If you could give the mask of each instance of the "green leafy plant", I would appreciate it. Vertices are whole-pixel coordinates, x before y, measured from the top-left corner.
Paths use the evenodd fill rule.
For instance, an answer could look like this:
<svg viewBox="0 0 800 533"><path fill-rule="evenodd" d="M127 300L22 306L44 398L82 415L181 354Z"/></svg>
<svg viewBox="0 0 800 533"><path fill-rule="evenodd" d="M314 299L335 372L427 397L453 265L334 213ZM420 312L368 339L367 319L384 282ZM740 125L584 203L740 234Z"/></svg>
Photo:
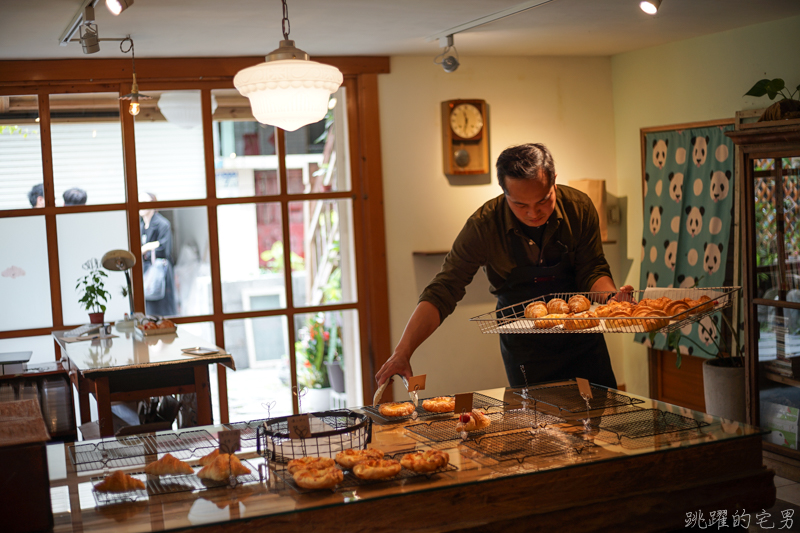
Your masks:
<svg viewBox="0 0 800 533"><path fill-rule="evenodd" d="M800 85L793 91L786 87L783 79L776 78L771 80L767 79L759 80L745 95L760 97L766 95L773 101L780 93L783 99L793 99L795 94L800 93Z"/></svg>
<svg viewBox="0 0 800 533"><path fill-rule="evenodd" d="M298 361L298 383L302 386L308 388L326 388L330 386L327 368L324 363L327 361L331 362L339 360L342 351L341 328L332 314L327 317L327 323L325 313L320 312L309 316L306 324L298 333L299 340L294 344Z"/></svg>
<svg viewBox="0 0 800 533"><path fill-rule="evenodd" d="M88 273L79 279L75 288L82 294L79 303L83 304L85 310L97 313L106 312L106 304L112 295L104 289L104 278L108 276L101 268L99 261L95 257L84 263L82 267Z"/></svg>
<svg viewBox="0 0 800 533"><path fill-rule="evenodd" d="M283 271L284 265L284 248L282 242L276 241L272 246L270 250L265 250L260 254L260 258L266 265L266 270L273 273L279 273ZM304 270L304 258L296 253L290 251L290 260L292 271Z"/></svg>

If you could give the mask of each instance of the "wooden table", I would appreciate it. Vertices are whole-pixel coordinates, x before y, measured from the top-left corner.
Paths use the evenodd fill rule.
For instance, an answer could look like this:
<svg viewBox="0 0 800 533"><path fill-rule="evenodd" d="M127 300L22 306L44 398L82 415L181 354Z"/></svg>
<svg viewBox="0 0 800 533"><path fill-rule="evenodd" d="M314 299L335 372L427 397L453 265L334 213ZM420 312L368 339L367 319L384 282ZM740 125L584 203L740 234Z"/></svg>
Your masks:
<svg viewBox="0 0 800 533"><path fill-rule="evenodd" d="M202 339L190 334L179 326L174 333L144 336L141 331L134 329L121 330L114 326L110 332L114 338L68 343L63 340L64 331L53 332L54 337L62 349L62 362L78 392L81 422L86 423L90 421L89 395L94 395L97 402L100 436L114 436L111 402L122 401L134 401L166 395L196 393L198 422L202 425L213 424L208 369L209 364L219 363L235 370L232 355ZM181 349L199 346L219 350L216 354L201 356L185 354Z"/></svg>
<svg viewBox="0 0 800 533"><path fill-rule="evenodd" d="M585 433L580 414L568 415L566 423L549 426L557 435L576 435L596 444L581 453L506 461L494 461L456 441L445 448L456 471L397 482L360 486L351 490L298 493L264 464L265 480L233 489L223 488L151 496L145 501L96 507L90 478L100 472L79 472L67 457L70 450L60 445L51 448L51 489L56 531L140 532L173 530L302 532L459 531L669 531L684 528L688 513L701 513L707 522L712 511L727 510L730 524L735 513L748 513L755 524L755 513L771 507L775 502L774 472L761 466L761 432L753 427L643 398L639 408L654 408L710 424L700 430L654 439L646 446L607 442ZM425 447L401 424L375 425L372 445L389 453ZM504 410L520 409L520 398L513 390L497 389L480 392L509 403ZM250 446L238 454L254 466L265 462ZM628 407L592 411L592 417L622 412ZM141 472L149 457L125 469L129 472ZM771 518L778 529L780 516ZM211 426L210 432L224 429Z"/></svg>

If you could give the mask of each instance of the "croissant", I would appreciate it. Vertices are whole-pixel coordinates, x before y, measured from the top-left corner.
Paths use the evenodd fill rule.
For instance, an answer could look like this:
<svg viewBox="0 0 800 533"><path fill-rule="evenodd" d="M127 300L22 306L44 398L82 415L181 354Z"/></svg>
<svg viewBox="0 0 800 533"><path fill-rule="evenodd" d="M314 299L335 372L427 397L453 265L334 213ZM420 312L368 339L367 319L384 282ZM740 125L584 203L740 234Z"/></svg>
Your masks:
<svg viewBox="0 0 800 533"><path fill-rule="evenodd" d="M147 465L145 469L145 473L151 475L172 475L193 474L194 472L191 466L168 453L160 459Z"/></svg>
<svg viewBox="0 0 800 533"><path fill-rule="evenodd" d="M240 460L234 454L219 454L219 456L211 463L201 469L196 475L202 479L208 479L216 481L222 481L226 480L231 476L237 476L249 474L251 472L248 468L241 464Z"/></svg>
<svg viewBox="0 0 800 533"><path fill-rule="evenodd" d="M524 313L526 318L538 318L547 315L548 313L547 305L542 302L535 302L528 305L525 309Z"/></svg>
<svg viewBox="0 0 800 533"><path fill-rule="evenodd" d="M599 325L599 320L594 312L590 311L586 311L575 315L571 318L582 320L564 320L564 330L578 330L590 328Z"/></svg>
<svg viewBox="0 0 800 533"><path fill-rule="evenodd" d="M145 484L141 481L130 476L121 471L115 471L114 473L108 476L101 482L94 487L95 490L101 492L124 492L136 490L141 490L145 489Z"/></svg>
<svg viewBox="0 0 800 533"><path fill-rule="evenodd" d="M666 326L669 322L669 321L665 312L660 310L654 309L648 314L649 318L639 321L644 328L648 332L656 330ZM652 318L654 317L660 317L658 318Z"/></svg>
<svg viewBox="0 0 800 533"><path fill-rule="evenodd" d="M589 310L591 306L591 302L583 295L574 295L569 299L568 304L569 311L573 313L578 313Z"/></svg>
<svg viewBox="0 0 800 533"><path fill-rule="evenodd" d="M564 300L560 298L555 298L548 301L547 306L548 314L566 314L570 312L568 304Z"/></svg>
<svg viewBox="0 0 800 533"><path fill-rule="evenodd" d="M686 318L687 315L684 312L689 309L689 305L686 301L682 300L674 300L664 308L664 312L669 316L673 316L677 319L681 319Z"/></svg>
<svg viewBox="0 0 800 533"><path fill-rule="evenodd" d="M568 316L567 314L550 314L541 319L537 320L533 323L535 328L553 328L558 326L564 324L564 320L562 320Z"/></svg>
<svg viewBox="0 0 800 533"><path fill-rule="evenodd" d="M696 302L697 305L703 304L698 310L698 312L705 312L709 311L713 309L715 304L708 295L701 295Z"/></svg>
<svg viewBox="0 0 800 533"><path fill-rule="evenodd" d="M200 466L206 466L215 460L219 455L219 449L217 448L210 453L203 457L199 461Z"/></svg>

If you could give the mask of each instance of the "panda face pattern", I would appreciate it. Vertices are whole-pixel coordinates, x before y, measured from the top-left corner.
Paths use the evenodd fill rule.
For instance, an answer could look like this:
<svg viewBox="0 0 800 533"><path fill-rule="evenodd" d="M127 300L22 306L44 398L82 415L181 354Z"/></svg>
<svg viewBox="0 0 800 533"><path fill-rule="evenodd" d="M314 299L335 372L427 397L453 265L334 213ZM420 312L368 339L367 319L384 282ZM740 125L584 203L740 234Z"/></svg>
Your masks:
<svg viewBox="0 0 800 533"><path fill-rule="evenodd" d="M694 277L690 276L685 276L682 274L676 277L680 288L691 288L696 285L696 281Z"/></svg>
<svg viewBox="0 0 800 533"><path fill-rule="evenodd" d="M659 232L661 225L661 215L663 212L663 206L651 206L649 226L651 232L654 236Z"/></svg>
<svg viewBox="0 0 800 533"><path fill-rule="evenodd" d="M703 266L704 270L710 274L713 274L718 271L721 265L721 256L723 249L723 244L721 243L717 245L712 243L705 243L704 248L704 255Z"/></svg>
<svg viewBox="0 0 800 533"><path fill-rule="evenodd" d="M647 285L646 283L647 288L652 288L657 287L658 275L657 273L651 272L647 272Z"/></svg>
<svg viewBox="0 0 800 533"><path fill-rule="evenodd" d="M669 194L672 199L679 203L681 202L682 196L682 190L684 179L684 175L681 173L670 173L669 176L670 185L669 186Z"/></svg>
<svg viewBox="0 0 800 533"><path fill-rule="evenodd" d="M665 252L664 259L667 267L674 271L676 262L677 250L677 241L670 241L668 240L664 242Z"/></svg>
<svg viewBox="0 0 800 533"><path fill-rule="evenodd" d="M724 172L720 171L712 171L710 175L711 179L710 196L715 203L727 197L729 190L729 183L731 175L730 170Z"/></svg>
<svg viewBox="0 0 800 533"><path fill-rule="evenodd" d="M693 237L699 233L703 226L702 217L705 212L704 207L698 207L687 206L685 210L687 215L686 228L689 234Z"/></svg>
<svg viewBox="0 0 800 533"><path fill-rule="evenodd" d="M705 163L707 156L709 136L705 137L692 137L691 141L693 146L692 156L692 160L698 168Z"/></svg>
<svg viewBox="0 0 800 533"><path fill-rule="evenodd" d="M654 165L659 169L663 169L664 166L667 159L668 140L653 140L653 151L652 156Z"/></svg>
<svg viewBox="0 0 800 533"><path fill-rule="evenodd" d="M698 334L701 341L707 346L711 345L717 337L718 331L716 323L716 317L707 316L700 320L698 328Z"/></svg>

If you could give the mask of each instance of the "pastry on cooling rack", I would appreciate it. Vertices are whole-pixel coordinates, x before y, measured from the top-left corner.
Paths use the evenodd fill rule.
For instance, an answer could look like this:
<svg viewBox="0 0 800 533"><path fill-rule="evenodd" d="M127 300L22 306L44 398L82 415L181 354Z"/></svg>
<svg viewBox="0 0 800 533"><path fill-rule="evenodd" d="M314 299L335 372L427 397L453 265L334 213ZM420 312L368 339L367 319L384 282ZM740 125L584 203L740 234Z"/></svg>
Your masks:
<svg viewBox="0 0 800 533"><path fill-rule="evenodd" d="M147 465L145 469L146 474L159 476L164 475L178 475L193 474L194 471L190 465L182 461L167 453L160 459Z"/></svg>
<svg viewBox="0 0 800 533"><path fill-rule="evenodd" d="M216 481L222 481L226 480L231 476L249 475L251 471L241 463L239 459L233 454L219 454L215 460L197 472L197 476L202 479L208 479Z"/></svg>
<svg viewBox="0 0 800 533"><path fill-rule="evenodd" d="M566 314L570 312L568 304L563 299L559 298L555 298L548 301L547 306L548 314Z"/></svg>
<svg viewBox="0 0 800 533"><path fill-rule="evenodd" d="M434 397L423 401L422 406L426 411L433 412L446 412L453 411L455 407L455 397Z"/></svg>
<svg viewBox="0 0 800 533"><path fill-rule="evenodd" d="M635 306L636 305L626 301L622 302L614 301L610 301L608 304L602 305L598 307L594 312L596 313L598 317L608 317L612 312L616 311L625 310L630 313Z"/></svg>
<svg viewBox="0 0 800 533"><path fill-rule="evenodd" d="M289 461L287 467L289 473L294 474L296 471L304 469L322 469L331 467L335 465L334 460L328 457L316 457L308 456L295 459Z"/></svg>
<svg viewBox="0 0 800 533"><path fill-rule="evenodd" d="M405 455L401 458L400 463L406 469L419 473L431 472L445 467L449 462L449 455L443 451L430 449L426 451L418 451Z"/></svg>
<svg viewBox="0 0 800 533"><path fill-rule="evenodd" d="M384 416L390 417L409 416L415 409L414 405L410 402L390 402L379 405L379 413Z"/></svg>
<svg viewBox="0 0 800 533"><path fill-rule="evenodd" d="M662 310L645 307L640 305L633 311L632 316L640 319L630 322L642 326L645 331L651 331L659 329L668 325L669 321L666 313Z"/></svg>
<svg viewBox="0 0 800 533"><path fill-rule="evenodd" d="M491 419L478 409L474 409L469 413L460 414L459 421L456 425L456 432L468 431L474 431L483 429L487 427L491 424Z"/></svg>
<svg viewBox="0 0 800 533"><path fill-rule="evenodd" d="M359 479L368 479L372 480L379 479L384 479L396 476L401 471L401 463L393 459L381 459L379 460L367 460L357 464L353 468L353 472Z"/></svg>
<svg viewBox="0 0 800 533"><path fill-rule="evenodd" d="M203 457L199 461L200 466L206 466L214 461L219 455L219 449L217 448L210 453Z"/></svg>
<svg viewBox="0 0 800 533"><path fill-rule="evenodd" d="M581 295L574 295L569 299L568 304L569 312L574 313L578 313L590 310L591 302L585 296Z"/></svg>
<svg viewBox="0 0 800 533"><path fill-rule="evenodd" d="M696 312L700 313L709 311L713 309L715 304L714 303L709 296L705 295L701 295L698 299L693 301L695 305L700 305Z"/></svg>
<svg viewBox="0 0 800 533"><path fill-rule="evenodd" d="M621 329L635 325L636 321L624 319L632 316L631 310L624 308L618 308L607 315L605 324L608 329ZM611 318L621 318L616 320Z"/></svg>
<svg viewBox="0 0 800 533"><path fill-rule="evenodd" d="M542 301L538 301L530 304L525 308L524 315L527 318L539 318L544 316L548 314L548 309L546 304Z"/></svg>
<svg viewBox="0 0 800 533"><path fill-rule="evenodd" d="M691 305L684 300L674 300L664 308L664 312L669 316L672 316L679 320L685 318L689 315L685 313Z"/></svg>
<svg viewBox="0 0 800 533"><path fill-rule="evenodd" d="M553 328L558 326L564 324L564 319L569 315L560 313L558 314L549 314L541 319L537 319L534 323L534 328Z"/></svg>
<svg viewBox="0 0 800 533"><path fill-rule="evenodd" d="M334 466L318 469L309 468L297 470L292 474L295 482L299 487L310 489L325 489L332 488L343 481L343 472Z"/></svg>
<svg viewBox="0 0 800 533"><path fill-rule="evenodd" d="M101 482L94 486L94 490L101 492L126 492L136 490L141 490L145 489L145 484L141 481L130 476L121 471L116 471L108 476Z"/></svg>
<svg viewBox="0 0 800 533"><path fill-rule="evenodd" d="M574 320L564 320L564 330L576 330L587 329L599 325L600 321L595 313L591 311L585 311L570 317Z"/></svg>
<svg viewBox="0 0 800 533"><path fill-rule="evenodd" d="M375 449L346 449L336 454L335 461L342 467L349 470L362 461L369 460L383 459L384 454L381 450Z"/></svg>

